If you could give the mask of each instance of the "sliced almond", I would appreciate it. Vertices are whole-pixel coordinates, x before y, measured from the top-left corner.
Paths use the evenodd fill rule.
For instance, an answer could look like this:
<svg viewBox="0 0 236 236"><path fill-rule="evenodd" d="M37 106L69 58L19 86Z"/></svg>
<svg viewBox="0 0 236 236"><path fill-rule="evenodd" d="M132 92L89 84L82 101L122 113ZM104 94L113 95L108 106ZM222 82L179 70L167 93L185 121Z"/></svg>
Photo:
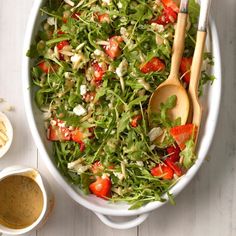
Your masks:
<svg viewBox="0 0 236 236"><path fill-rule="evenodd" d="M0 147L3 147L6 143L0 136Z"/></svg>
<svg viewBox="0 0 236 236"><path fill-rule="evenodd" d="M4 123L1 121L0 122L0 131L6 132L6 128Z"/></svg>
<svg viewBox="0 0 236 236"><path fill-rule="evenodd" d="M5 132L0 131L0 138L2 138L6 143L8 140L8 138L6 134L5 133Z"/></svg>

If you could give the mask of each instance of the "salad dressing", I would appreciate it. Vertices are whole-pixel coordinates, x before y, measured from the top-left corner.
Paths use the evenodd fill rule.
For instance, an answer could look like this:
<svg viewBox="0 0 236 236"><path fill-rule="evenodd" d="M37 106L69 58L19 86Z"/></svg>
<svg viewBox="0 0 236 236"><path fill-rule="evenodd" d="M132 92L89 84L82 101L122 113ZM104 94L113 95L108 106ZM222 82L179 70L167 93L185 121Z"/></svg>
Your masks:
<svg viewBox="0 0 236 236"><path fill-rule="evenodd" d="M31 178L26 176L16 175L11 176L7 177L0 182L0 224L13 229L21 229L29 226L35 222L41 214L43 207L43 195L41 190L37 183Z"/></svg>

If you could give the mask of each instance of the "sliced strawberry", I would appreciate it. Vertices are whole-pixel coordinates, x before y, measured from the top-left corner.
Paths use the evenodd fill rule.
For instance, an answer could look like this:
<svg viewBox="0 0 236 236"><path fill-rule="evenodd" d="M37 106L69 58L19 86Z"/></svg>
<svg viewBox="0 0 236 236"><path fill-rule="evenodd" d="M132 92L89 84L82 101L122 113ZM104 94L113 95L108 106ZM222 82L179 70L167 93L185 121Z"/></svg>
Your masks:
<svg viewBox="0 0 236 236"><path fill-rule="evenodd" d="M123 40L121 36L114 36L109 39L109 45L105 46L104 48L106 53L113 59L117 58L121 54L121 50L119 46L122 41L123 43Z"/></svg>
<svg viewBox="0 0 236 236"><path fill-rule="evenodd" d="M185 125L177 126L170 129L170 133L171 135L174 139L178 145L181 150L183 150L185 147L185 143L189 140L190 140L193 135L194 140L195 139L197 132L197 127L193 124L187 124Z"/></svg>
<svg viewBox="0 0 236 236"><path fill-rule="evenodd" d="M82 153L85 149L85 145L83 141L84 136L82 132L78 129L77 129L73 131L71 135L71 139L75 142L77 142L80 146L80 150Z"/></svg>
<svg viewBox="0 0 236 236"><path fill-rule="evenodd" d="M140 120L141 122L142 118L142 115L137 115L133 117L131 122L130 125L134 128L136 128L138 125Z"/></svg>
<svg viewBox="0 0 236 236"><path fill-rule="evenodd" d="M102 14L97 14L98 21L102 23L106 23L104 22L109 23L110 23L110 18L108 14L106 13Z"/></svg>
<svg viewBox="0 0 236 236"><path fill-rule="evenodd" d="M61 51L59 50L63 50L64 47L70 45L68 41L66 40L59 42L57 45L58 50ZM59 52L59 56L60 60L64 60L64 55L63 54Z"/></svg>
<svg viewBox="0 0 236 236"><path fill-rule="evenodd" d="M182 175L182 171L180 167L169 159L167 159L163 162L165 162L165 164L171 168L177 176L181 176Z"/></svg>
<svg viewBox="0 0 236 236"><path fill-rule="evenodd" d="M173 179L173 175L174 173L172 169L168 166L163 164L158 164L157 166L151 169L151 174L154 176L159 177L166 180L170 180Z"/></svg>
<svg viewBox="0 0 236 236"><path fill-rule="evenodd" d="M85 143L82 141L78 141L78 142L80 146L80 150L82 153L85 149Z"/></svg>
<svg viewBox="0 0 236 236"><path fill-rule="evenodd" d="M159 58L155 57L153 58L149 61L142 65L140 67L141 72L146 73L144 74L152 72L160 71L165 69L165 65Z"/></svg>
<svg viewBox="0 0 236 236"><path fill-rule="evenodd" d="M57 120L55 119L49 127L48 130L48 139L51 141L69 141L71 138L71 134L68 128L66 126L65 128L65 123L62 121Z"/></svg>
<svg viewBox="0 0 236 236"><path fill-rule="evenodd" d="M66 40L59 42L57 45L58 50L62 50L65 46L69 45L69 42Z"/></svg>
<svg viewBox="0 0 236 236"><path fill-rule="evenodd" d="M62 30L58 30L57 33L58 35L62 35L65 34Z"/></svg>
<svg viewBox="0 0 236 236"><path fill-rule="evenodd" d="M51 67L49 63L45 61L41 61L38 65L38 66L41 70L43 72L47 74L51 71Z"/></svg>
<svg viewBox="0 0 236 236"><path fill-rule="evenodd" d="M188 57L183 57L181 61L180 67L180 71L182 75L184 75L183 79L188 85L190 81L190 71L192 63L192 57L186 58Z"/></svg>
<svg viewBox="0 0 236 236"><path fill-rule="evenodd" d="M164 8L161 14L157 19L151 20L150 24L151 23L156 23L164 26L170 23L175 23L177 20L177 16L178 16L176 12L170 7L164 7Z"/></svg>
<svg viewBox="0 0 236 236"><path fill-rule="evenodd" d="M96 181L89 185L89 188L92 193L98 197L100 197L106 199L109 197L110 197L111 189L112 184L110 179L108 178L110 177L100 177L98 176L96 180Z"/></svg>
<svg viewBox="0 0 236 236"><path fill-rule="evenodd" d="M179 12L179 8L177 3L173 0L161 0L161 2L162 2L164 6L172 8L174 11L178 13Z"/></svg>
<svg viewBox="0 0 236 236"><path fill-rule="evenodd" d="M101 81L105 72L101 66L100 67L99 63L95 63L92 65L94 70L94 75L95 81Z"/></svg>
<svg viewBox="0 0 236 236"><path fill-rule="evenodd" d="M74 129L76 130L72 131L72 136L71 136L73 141L77 142L81 142L79 141L83 140L84 136L82 132L78 129Z"/></svg>
<svg viewBox="0 0 236 236"><path fill-rule="evenodd" d="M166 158L169 160L173 162L174 163L178 161L179 161L180 157L179 154L181 151L179 147L177 146L179 145L173 145L167 148L167 153L170 155Z"/></svg>

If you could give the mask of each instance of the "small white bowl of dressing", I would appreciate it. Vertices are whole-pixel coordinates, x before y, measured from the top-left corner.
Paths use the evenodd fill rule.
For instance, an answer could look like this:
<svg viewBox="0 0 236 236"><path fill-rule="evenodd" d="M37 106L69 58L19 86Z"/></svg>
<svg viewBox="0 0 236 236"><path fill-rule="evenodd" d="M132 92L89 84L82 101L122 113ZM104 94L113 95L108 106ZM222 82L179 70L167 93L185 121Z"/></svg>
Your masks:
<svg viewBox="0 0 236 236"><path fill-rule="evenodd" d="M4 113L0 112L0 158L4 156L6 154L10 147L12 143L13 137L13 129L11 123L9 119Z"/></svg>

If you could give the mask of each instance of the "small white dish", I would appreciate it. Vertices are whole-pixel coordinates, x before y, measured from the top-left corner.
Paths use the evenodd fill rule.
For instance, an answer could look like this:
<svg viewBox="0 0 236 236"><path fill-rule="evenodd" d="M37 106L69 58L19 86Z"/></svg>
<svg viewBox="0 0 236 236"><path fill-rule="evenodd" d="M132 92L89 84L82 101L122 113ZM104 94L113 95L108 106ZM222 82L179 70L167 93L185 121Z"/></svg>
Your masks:
<svg viewBox="0 0 236 236"><path fill-rule="evenodd" d="M11 166L4 169L0 172L0 181L10 176L15 175L25 176L30 178L34 180L42 191L43 199L43 207L41 213L36 221L32 223L32 224L20 229L15 228L10 228L0 223L0 236L3 234L12 235L18 235L27 234L39 228L45 224L52 211L54 207L54 196L52 192L51 188L47 181L42 174L40 174L38 170L29 167L19 166Z"/></svg>
<svg viewBox="0 0 236 236"><path fill-rule="evenodd" d="M0 158L1 158L6 154L10 147L12 143L13 137L13 129L11 123L9 119L4 113L0 112L0 121L2 121L6 127L6 134L8 138L8 140L4 146L0 147Z"/></svg>

